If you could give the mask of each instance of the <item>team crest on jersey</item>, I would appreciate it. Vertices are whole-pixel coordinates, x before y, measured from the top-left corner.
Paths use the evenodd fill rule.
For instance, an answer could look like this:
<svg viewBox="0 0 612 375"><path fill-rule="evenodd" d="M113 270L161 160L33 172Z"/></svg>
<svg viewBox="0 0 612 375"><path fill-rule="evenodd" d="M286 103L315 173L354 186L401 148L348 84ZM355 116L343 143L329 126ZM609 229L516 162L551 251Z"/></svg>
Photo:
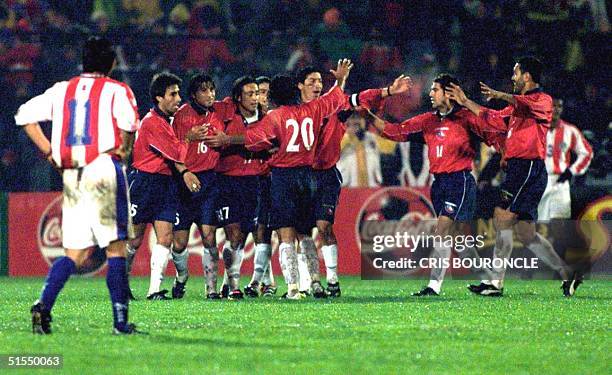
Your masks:
<svg viewBox="0 0 612 375"><path fill-rule="evenodd" d="M435 134L436 138L441 139L445 139L446 135L446 131L450 130L449 129L448 127L439 127L435 129Z"/></svg>
<svg viewBox="0 0 612 375"><path fill-rule="evenodd" d="M57 258L64 256L64 250L62 244L62 203L63 197L59 196L48 205L39 219L37 234L38 249L46 262L50 267ZM97 246L87 251L88 255L83 265L76 269L77 274L86 275L92 275L102 270L106 262L106 255L105 251Z"/></svg>
<svg viewBox="0 0 612 375"><path fill-rule="evenodd" d="M456 205L450 202L445 202L445 211L450 214L454 214L456 210Z"/></svg>

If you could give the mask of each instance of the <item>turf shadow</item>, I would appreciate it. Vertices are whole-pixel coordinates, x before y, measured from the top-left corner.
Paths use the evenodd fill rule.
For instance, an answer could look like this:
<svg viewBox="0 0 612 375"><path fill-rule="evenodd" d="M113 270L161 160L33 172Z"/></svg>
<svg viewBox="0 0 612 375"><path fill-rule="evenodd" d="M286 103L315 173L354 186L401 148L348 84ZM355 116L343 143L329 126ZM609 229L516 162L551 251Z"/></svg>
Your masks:
<svg viewBox="0 0 612 375"><path fill-rule="evenodd" d="M147 337L152 341L159 343L169 343L175 345L213 345L214 347L241 348L252 348L257 347L269 349L286 349L297 348L297 347L285 344L259 343L216 339L201 337L196 338L188 337L175 336L155 334L151 334Z"/></svg>

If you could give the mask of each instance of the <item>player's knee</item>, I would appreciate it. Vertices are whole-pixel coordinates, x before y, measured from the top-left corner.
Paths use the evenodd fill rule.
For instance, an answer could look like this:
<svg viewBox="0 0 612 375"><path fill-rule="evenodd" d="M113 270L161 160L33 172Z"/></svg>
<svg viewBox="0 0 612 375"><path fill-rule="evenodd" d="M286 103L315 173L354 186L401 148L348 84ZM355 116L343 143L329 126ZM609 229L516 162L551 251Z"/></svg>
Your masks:
<svg viewBox="0 0 612 375"><path fill-rule="evenodd" d="M203 245L206 248L212 248L216 247L216 244L215 237L214 233L211 233L204 235L202 239Z"/></svg>
<svg viewBox="0 0 612 375"><path fill-rule="evenodd" d="M322 241L324 245L332 245L337 243L336 239L332 224L328 222L320 222L317 224L317 228L321 236Z"/></svg>
<svg viewBox="0 0 612 375"><path fill-rule="evenodd" d="M172 245L173 241L173 236L172 232L169 233L159 234L157 239L157 243L163 246L168 248Z"/></svg>
<svg viewBox="0 0 612 375"><path fill-rule="evenodd" d="M172 250L176 253L181 253L186 249L187 245L188 239L182 239L174 238L173 242L173 246Z"/></svg>

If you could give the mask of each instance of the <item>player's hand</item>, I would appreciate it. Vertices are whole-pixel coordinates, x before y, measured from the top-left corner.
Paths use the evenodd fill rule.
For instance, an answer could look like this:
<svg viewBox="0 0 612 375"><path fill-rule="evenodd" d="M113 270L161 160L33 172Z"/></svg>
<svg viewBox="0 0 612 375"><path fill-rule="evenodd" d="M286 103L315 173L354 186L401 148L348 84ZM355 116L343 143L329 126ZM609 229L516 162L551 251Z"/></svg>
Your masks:
<svg viewBox="0 0 612 375"><path fill-rule="evenodd" d="M343 85L348 77L351 69L353 68L353 64L352 64L350 59L339 59L336 70L329 70L334 76L338 82L339 87Z"/></svg>
<svg viewBox="0 0 612 375"><path fill-rule="evenodd" d="M493 89L489 87L489 86L482 82L480 82L480 86L481 92L485 97L486 100L489 101L493 99L499 99L503 93L499 91Z"/></svg>
<svg viewBox="0 0 612 375"><path fill-rule="evenodd" d="M460 105L465 105L465 104L468 100L468 99L461 87L453 83L450 83L450 88L449 86L446 90L449 95L449 99L453 100L459 104Z"/></svg>
<svg viewBox="0 0 612 375"><path fill-rule="evenodd" d="M183 179L188 189L192 192L197 192L201 189L201 184L198 178L194 173L190 172L187 172L183 174Z"/></svg>
<svg viewBox="0 0 612 375"><path fill-rule="evenodd" d="M393 95L400 94L406 92L411 88L413 84L411 78L402 74L394 80L394 81L388 88L390 94Z"/></svg>
<svg viewBox="0 0 612 375"><path fill-rule="evenodd" d="M207 146L214 148L218 148L222 147L229 146L231 142L230 137L221 130L214 130L214 134L203 137L202 139Z"/></svg>
<svg viewBox="0 0 612 375"><path fill-rule="evenodd" d="M187 142L196 141L202 141L207 134L209 129L208 126L203 125L201 126L196 126L191 128L187 133L185 139Z"/></svg>

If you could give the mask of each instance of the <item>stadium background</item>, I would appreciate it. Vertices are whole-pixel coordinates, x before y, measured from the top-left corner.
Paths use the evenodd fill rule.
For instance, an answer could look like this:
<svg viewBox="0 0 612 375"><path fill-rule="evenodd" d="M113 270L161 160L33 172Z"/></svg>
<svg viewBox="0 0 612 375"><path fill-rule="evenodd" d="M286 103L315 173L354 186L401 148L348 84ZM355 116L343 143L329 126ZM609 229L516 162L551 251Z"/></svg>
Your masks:
<svg viewBox="0 0 612 375"><path fill-rule="evenodd" d="M89 33L105 34L119 47L120 65L113 75L134 88L142 115L151 107L147 92L151 75L165 68L187 79L193 70L203 70L213 74L219 99L229 94L233 80L242 74L271 75L313 64L326 72L339 57L350 57L357 63L348 83L349 91L386 85L400 73L408 73L416 83L409 94L392 98L386 102L383 115L390 120L398 121L429 109L428 88L436 73L447 71L457 75L469 93L476 97L478 80L510 92L510 76L515 56L534 53L546 63L545 90L565 100L564 119L575 124L585 133L594 150L594 159L586 176L576 179L572 187L574 202L573 217L577 218L588 204L604 196L602 213L610 211L610 121L609 60L610 52L608 12L603 1L415 1L299 1L295 0L225 1L86 1L9 0L0 4L0 84L5 94L0 105L0 190L4 192L0 201L0 275L8 272L9 239L16 233L24 235L37 245L37 237L28 225L37 227L41 216L29 206L51 201L51 196L38 194L61 190L60 177L40 156L25 135L15 125L12 117L19 105L56 82L79 73L80 43ZM372 135L379 160L381 178L376 185L389 186L407 183L397 176L408 167L415 175L423 171L422 146L412 145L408 151ZM13 232L8 232L9 218L17 212L24 213ZM349 201L361 191L345 188L342 199ZM482 194L495 194L494 184L482 184ZM23 250L23 241L16 242L12 251ZM353 145L365 141L362 137L351 137ZM332 84L331 75L325 75L325 88ZM485 153L477 168L483 168ZM480 211L485 214L489 208L482 206Z"/></svg>

